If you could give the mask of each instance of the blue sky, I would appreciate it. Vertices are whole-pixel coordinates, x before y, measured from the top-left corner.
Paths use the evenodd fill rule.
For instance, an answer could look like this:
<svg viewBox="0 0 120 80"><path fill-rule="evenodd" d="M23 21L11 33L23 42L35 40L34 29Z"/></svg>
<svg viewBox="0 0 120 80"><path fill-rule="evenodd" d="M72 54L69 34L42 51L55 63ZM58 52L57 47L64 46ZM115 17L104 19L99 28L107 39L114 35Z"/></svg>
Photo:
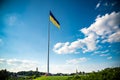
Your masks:
<svg viewBox="0 0 120 80"><path fill-rule="evenodd" d="M51 29L50 36L50 72L52 73L56 73L60 72L65 73L70 73L75 72L77 68L79 72L80 71L83 71L88 72L100 70L109 67L113 67L120 66L119 60L120 56L119 45L120 47L120 13L119 4L120 2L116 0L91 0L93 1L87 0L23 0L25 1L17 0L1 0L0 3L0 59L0 69L6 69L10 71L14 71L14 72L26 70L35 70L37 66L39 69L39 71L46 72L47 70L47 44L48 36L47 29L48 31L49 13L50 9L54 15L60 23L61 28L60 29L60 30L55 27L51 22L50 25L50 31Z"/></svg>

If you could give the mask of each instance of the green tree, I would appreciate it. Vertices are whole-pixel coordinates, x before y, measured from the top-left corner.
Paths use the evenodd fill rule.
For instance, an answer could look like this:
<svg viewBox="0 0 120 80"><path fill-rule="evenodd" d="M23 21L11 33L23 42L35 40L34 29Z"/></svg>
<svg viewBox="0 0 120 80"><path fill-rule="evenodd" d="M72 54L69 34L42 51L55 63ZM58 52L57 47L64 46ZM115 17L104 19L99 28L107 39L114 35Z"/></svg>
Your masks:
<svg viewBox="0 0 120 80"><path fill-rule="evenodd" d="M9 72L5 69L6 70L1 70L0 73L0 80L7 80L9 76Z"/></svg>

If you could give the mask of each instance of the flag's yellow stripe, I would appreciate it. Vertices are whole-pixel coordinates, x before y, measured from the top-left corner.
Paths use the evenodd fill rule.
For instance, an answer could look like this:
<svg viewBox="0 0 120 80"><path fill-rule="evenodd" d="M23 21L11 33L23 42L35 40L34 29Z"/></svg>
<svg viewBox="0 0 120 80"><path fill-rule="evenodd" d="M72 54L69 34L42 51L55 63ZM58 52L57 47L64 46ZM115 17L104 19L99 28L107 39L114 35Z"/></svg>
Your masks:
<svg viewBox="0 0 120 80"><path fill-rule="evenodd" d="M52 16L50 14L50 20L56 27L60 29L60 26Z"/></svg>

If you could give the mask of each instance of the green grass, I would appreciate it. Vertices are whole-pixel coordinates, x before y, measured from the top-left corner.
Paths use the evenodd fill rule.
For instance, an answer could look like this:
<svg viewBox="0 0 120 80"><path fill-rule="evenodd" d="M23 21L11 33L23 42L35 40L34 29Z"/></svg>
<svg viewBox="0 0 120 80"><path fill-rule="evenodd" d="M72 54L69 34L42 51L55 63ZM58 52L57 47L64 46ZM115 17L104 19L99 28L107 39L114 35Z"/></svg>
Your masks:
<svg viewBox="0 0 120 80"><path fill-rule="evenodd" d="M33 80L64 80L68 79L68 76L44 76L40 77Z"/></svg>

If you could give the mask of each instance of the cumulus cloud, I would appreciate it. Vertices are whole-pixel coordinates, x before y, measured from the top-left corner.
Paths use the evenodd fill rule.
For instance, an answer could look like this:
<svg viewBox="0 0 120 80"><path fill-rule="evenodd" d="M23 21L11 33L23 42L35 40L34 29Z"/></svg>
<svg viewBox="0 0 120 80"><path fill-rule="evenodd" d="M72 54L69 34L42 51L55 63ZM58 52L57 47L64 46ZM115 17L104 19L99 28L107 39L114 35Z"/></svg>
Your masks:
<svg viewBox="0 0 120 80"><path fill-rule="evenodd" d="M77 48L82 47L82 45L85 45L80 43L82 41L78 40L76 41L75 41L71 43L68 42L64 43L58 43L54 46L53 51L59 54L63 54L62 53L64 54L67 53L71 53L75 52ZM59 45L59 46L58 47L58 45Z"/></svg>
<svg viewBox="0 0 120 80"><path fill-rule="evenodd" d="M8 66L12 66L12 68L10 68L10 70L15 72L18 71L25 70L29 70L37 67L38 63L37 61L26 60L12 59L0 59L0 63L1 65L6 64Z"/></svg>
<svg viewBox="0 0 120 80"><path fill-rule="evenodd" d="M93 33L95 34L99 37L105 40L105 38L108 42L109 35L110 36L116 33L119 33L120 31L119 24L120 26L120 18L119 20L120 16L120 12L116 13L117 12L112 12L111 14L107 14L101 17L97 17L94 23L90 25L91 26L87 28L83 28L82 32L86 35L90 35L88 34Z"/></svg>
<svg viewBox="0 0 120 80"><path fill-rule="evenodd" d="M65 62L68 64L77 64L88 61L88 58L84 57L80 58L79 58L68 60Z"/></svg>
<svg viewBox="0 0 120 80"><path fill-rule="evenodd" d="M107 41L112 43L113 42L120 42L120 31L118 31L114 33L109 36Z"/></svg>
<svg viewBox="0 0 120 80"><path fill-rule="evenodd" d="M92 24L87 28L86 27L81 29L80 31L85 35L85 38L81 39L79 39L70 43L71 42L60 43L60 42L54 45L53 50L55 52L59 54L75 53L78 49L80 49L84 52L82 53L94 51L98 49L99 47L96 45L99 43L103 43L108 42L112 43L113 42L120 42L120 26L119 28L120 22L120 12L113 12L110 14L106 14L102 16L97 16L97 18L96 18L94 23Z"/></svg>
<svg viewBox="0 0 120 80"><path fill-rule="evenodd" d="M76 53L77 48L78 49L82 49L84 53L85 52L92 51L96 49L97 49L96 44L97 43L96 40L96 36L95 35L91 33L90 35L89 33L89 36L83 39L79 39L71 43L68 42L64 43L58 43L54 46L53 51L59 54L63 54L72 53ZM59 45L59 46L58 47L58 45Z"/></svg>
<svg viewBox="0 0 120 80"><path fill-rule="evenodd" d="M70 46L70 43L68 42L64 43L58 43L54 46L53 51L59 54L64 53L69 53L67 52L72 53L76 50L73 50L76 48L72 48L68 47Z"/></svg>

